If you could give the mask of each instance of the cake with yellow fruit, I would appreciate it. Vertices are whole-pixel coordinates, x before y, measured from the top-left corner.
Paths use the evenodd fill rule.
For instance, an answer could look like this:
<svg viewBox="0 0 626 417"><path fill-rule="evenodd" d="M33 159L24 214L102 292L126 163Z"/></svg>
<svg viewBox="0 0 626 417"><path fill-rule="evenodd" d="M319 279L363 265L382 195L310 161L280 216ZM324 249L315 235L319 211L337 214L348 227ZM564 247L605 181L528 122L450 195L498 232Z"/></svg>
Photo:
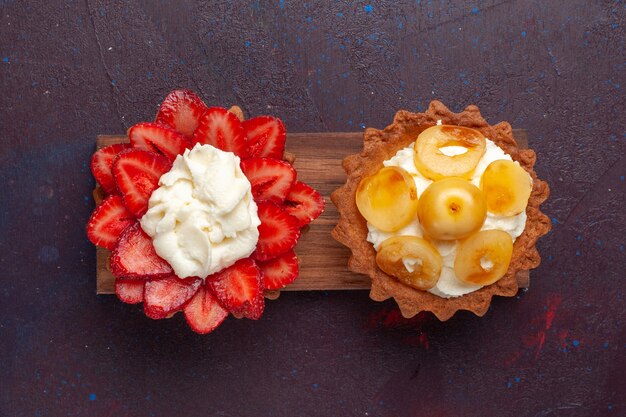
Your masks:
<svg viewBox="0 0 626 417"><path fill-rule="evenodd" d="M535 246L538 238L550 231L550 221L538 208L550 193L547 183L538 179L533 169L536 158L534 151L520 148L513 137L511 126L505 121L491 127L473 104L460 113L453 113L439 101L433 101L425 113L413 113L401 110L394 116L394 122L383 130L365 129L363 152L348 157L342 162L347 174L347 182L330 196L341 217L332 236L352 251L348 266L354 272L369 275L372 281L370 298L379 301L394 297L404 317L411 317L421 311L431 311L441 320L446 320L459 310L470 310L480 317L486 312L494 295L514 296L519 288L517 274L539 266L540 256Z"/></svg>

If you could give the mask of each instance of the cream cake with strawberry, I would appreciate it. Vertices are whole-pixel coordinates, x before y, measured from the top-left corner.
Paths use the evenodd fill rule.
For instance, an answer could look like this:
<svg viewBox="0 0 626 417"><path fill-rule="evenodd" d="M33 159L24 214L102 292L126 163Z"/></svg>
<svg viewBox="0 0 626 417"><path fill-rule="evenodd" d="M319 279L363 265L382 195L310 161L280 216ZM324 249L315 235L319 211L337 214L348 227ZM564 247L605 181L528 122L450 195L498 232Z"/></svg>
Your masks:
<svg viewBox="0 0 626 417"><path fill-rule="evenodd" d="M294 249L303 228L323 212L324 201L320 194L297 178L297 174L284 151L286 132L282 121L268 115L245 120L240 108L207 107L195 93L187 90L175 90L168 95L160 106L155 122L140 123L130 128L128 134L129 143L112 145L95 151L91 163L92 171L103 195L102 201L95 209L87 226L87 234L92 242L111 251L109 268L115 277L115 291L121 301L132 304L143 303L145 314L152 319L167 318L182 310L190 327L198 333L207 333L218 327L230 313L238 317L259 319L263 312L266 294L280 289L297 279L299 264Z"/></svg>
<svg viewBox="0 0 626 417"><path fill-rule="evenodd" d="M421 311L432 311L440 320L445 320L461 309L472 311L480 316L486 312L493 295L513 296L518 290L517 273L537 267L541 259L535 247L537 239L550 230L550 223L538 207L549 195L548 185L537 178L533 168L536 159L534 151L518 147L508 123L489 126L474 105L457 115L435 100L425 113L397 112L393 124L382 130L366 129L363 152L344 159L344 167L348 175L347 183L330 196L340 211L340 220L332 235L353 251L348 264L353 271L369 275L372 280L371 297L376 300L395 298L404 316L410 317Z"/></svg>

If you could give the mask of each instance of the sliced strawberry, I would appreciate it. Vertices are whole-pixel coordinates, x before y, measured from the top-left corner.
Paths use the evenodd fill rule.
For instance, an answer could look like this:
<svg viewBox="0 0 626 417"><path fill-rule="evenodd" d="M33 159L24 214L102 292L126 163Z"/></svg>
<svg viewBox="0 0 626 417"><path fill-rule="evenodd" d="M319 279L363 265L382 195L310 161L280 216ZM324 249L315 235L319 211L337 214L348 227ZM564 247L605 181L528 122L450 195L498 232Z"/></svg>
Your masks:
<svg viewBox="0 0 626 417"><path fill-rule="evenodd" d="M291 250L275 258L264 262L258 262L259 267L263 273L264 287L268 290L278 290L293 282L298 275L299 269L298 259L294 251Z"/></svg>
<svg viewBox="0 0 626 417"><path fill-rule="evenodd" d="M258 226L259 236L256 249L252 257L260 261L265 261L276 257L292 249L296 244L300 236L300 230L297 219L289 214L282 208L270 202L263 202L258 204L258 215L262 223Z"/></svg>
<svg viewBox="0 0 626 417"><path fill-rule="evenodd" d="M170 161L174 161L178 155L183 153L185 149L190 147L191 145L189 140L171 128L154 123L140 123L131 127L128 132L128 136L132 147L152 151L158 151L167 157Z"/></svg>
<svg viewBox="0 0 626 417"><path fill-rule="evenodd" d="M239 313L248 319L257 320L262 316L264 310L265 304L264 292L261 290L256 297L255 297L248 303L239 311L235 311L235 313Z"/></svg>
<svg viewBox="0 0 626 417"><path fill-rule="evenodd" d="M183 309L186 320L190 327L196 332L202 334L209 333L221 324L228 315L228 311L221 306L216 298L211 291L206 285L202 285L190 301L185 305Z"/></svg>
<svg viewBox="0 0 626 417"><path fill-rule="evenodd" d="M284 151L286 138L286 131L283 122L279 119L268 116L261 116L246 120L242 124L246 132L248 140L248 152L251 157L267 157L277 159L282 159Z"/></svg>
<svg viewBox="0 0 626 417"><path fill-rule="evenodd" d="M147 316L153 319L161 319L165 318L172 313L177 311L188 301L194 296L203 282L202 279L195 277L183 279L173 275L168 277L151 280L145 283L144 298L144 311Z"/></svg>
<svg viewBox="0 0 626 417"><path fill-rule="evenodd" d="M254 261L249 258L245 258L236 262L235 264L223 270L212 277L208 284L221 304L227 309L232 312L238 313L250 318L257 319L261 316L264 306L262 275L261 271Z"/></svg>
<svg viewBox="0 0 626 417"><path fill-rule="evenodd" d="M136 221L133 214L124 206L121 196L116 195L111 195L103 200L101 204L95 208L87 225L87 233L88 237L93 244L99 246L112 250L119 237L125 229Z"/></svg>
<svg viewBox="0 0 626 417"><path fill-rule="evenodd" d="M111 271L117 278L136 279L159 278L167 276L173 273L171 266L164 260L157 255L151 239L141 228L139 223L137 222L127 228L121 235L113 249L110 260L110 267Z"/></svg>
<svg viewBox="0 0 626 417"><path fill-rule="evenodd" d="M272 201L278 203L284 201L296 179L296 171L291 165L283 161L267 158L251 158L241 161L241 169L250 182L252 187L252 194L255 201Z"/></svg>
<svg viewBox="0 0 626 417"><path fill-rule="evenodd" d="M108 194L114 193L116 190L115 182L111 171L113 162L116 156L122 151L131 145L125 144L115 144L97 150L93 155L91 159L91 169L95 179L100 185L104 191Z"/></svg>
<svg viewBox="0 0 626 417"><path fill-rule="evenodd" d="M172 128L190 140L198 126L201 117L208 108L201 99L193 92L189 90L180 89L170 92L164 99L157 114L155 122Z"/></svg>
<svg viewBox="0 0 626 417"><path fill-rule="evenodd" d="M140 217L147 211L149 198L152 193L158 186L158 181L161 175L168 171L171 166L170 162L165 157L152 152L141 149L129 149L120 153L114 161L112 170L118 190L122 193L123 201L126 206L136 217Z"/></svg>
<svg viewBox="0 0 626 417"><path fill-rule="evenodd" d="M247 156L247 137L240 121L235 114L223 108L217 107L212 107L207 110L201 118L193 137L193 144L198 143L211 145L224 151L232 152L243 158Z"/></svg>
<svg viewBox="0 0 626 417"><path fill-rule="evenodd" d="M288 213L298 219L300 227L310 223L311 221L315 219L324 211L325 203L323 198L316 190L304 183L296 181L291 189L285 200L284 207Z"/></svg>
<svg viewBox="0 0 626 417"><path fill-rule="evenodd" d="M118 297L122 302L130 304L134 304L141 303L145 297L143 297L144 291L144 281L136 280L125 280L115 279L115 292Z"/></svg>

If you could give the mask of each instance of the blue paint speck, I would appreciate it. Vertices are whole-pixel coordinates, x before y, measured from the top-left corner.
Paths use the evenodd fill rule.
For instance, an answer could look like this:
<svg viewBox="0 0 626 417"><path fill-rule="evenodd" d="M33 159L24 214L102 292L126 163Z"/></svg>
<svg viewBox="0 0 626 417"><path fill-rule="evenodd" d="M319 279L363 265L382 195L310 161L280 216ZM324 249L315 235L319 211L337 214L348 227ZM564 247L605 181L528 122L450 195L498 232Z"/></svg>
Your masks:
<svg viewBox="0 0 626 417"><path fill-rule="evenodd" d="M613 405L612 404L608 404L607 408L608 410L612 410L613 409Z"/></svg>
<svg viewBox="0 0 626 417"><path fill-rule="evenodd" d="M41 262L45 263L49 263L57 261L59 258L59 249L53 246L44 246L40 249L38 258Z"/></svg>
<svg viewBox="0 0 626 417"><path fill-rule="evenodd" d="M245 41L245 47L249 47L251 46L251 42L249 41Z"/></svg>
<svg viewBox="0 0 626 417"><path fill-rule="evenodd" d="M582 236L581 235L577 235L576 239L577 241L581 241L582 240Z"/></svg>
<svg viewBox="0 0 626 417"><path fill-rule="evenodd" d="M319 385L317 383L313 383L312 385L313 389L316 389L314 390L318 389Z"/></svg>
<svg viewBox="0 0 626 417"><path fill-rule="evenodd" d="M95 401L96 399L96 394L94 393L90 393L89 396L89 400L91 401Z"/></svg>
<svg viewBox="0 0 626 417"><path fill-rule="evenodd" d="M368 5L364 6L364 11L368 13L371 13L373 10L373 6L371 5Z"/></svg>
<svg viewBox="0 0 626 417"><path fill-rule="evenodd" d="M603 345L603 348L606 349L609 347L609 342L607 341L605 341Z"/></svg>
<svg viewBox="0 0 626 417"><path fill-rule="evenodd" d="M573 345L574 347L578 347L580 344L581 343L577 340L573 340Z"/></svg>
<svg viewBox="0 0 626 417"><path fill-rule="evenodd" d="M619 28L619 24L615 23L614 23L610 26L614 29Z"/></svg>
<svg viewBox="0 0 626 417"><path fill-rule="evenodd" d="M112 78L111 83L114 87L116 85L116 81L117 80L113 79Z"/></svg>
<svg viewBox="0 0 626 417"><path fill-rule="evenodd" d="M507 381L507 388L511 388L512 387L512 383L511 381Z"/></svg>
<svg viewBox="0 0 626 417"><path fill-rule="evenodd" d="M472 11L473 14L479 14L479 10L478 7L473 7L471 11Z"/></svg>
<svg viewBox="0 0 626 417"><path fill-rule="evenodd" d="M337 15L338 17L342 17L345 15L341 12L338 12Z"/></svg>
<svg viewBox="0 0 626 417"><path fill-rule="evenodd" d="M312 22L312 18L311 17L307 17L306 20L309 24L310 23Z"/></svg>
<svg viewBox="0 0 626 417"><path fill-rule="evenodd" d="M521 380L521 378L519 377L515 377L514 379L516 383L519 383Z"/></svg>
<svg viewBox="0 0 626 417"><path fill-rule="evenodd" d="M554 218L554 216L551 220L553 225L557 225L559 223L557 218Z"/></svg>
<svg viewBox="0 0 626 417"><path fill-rule="evenodd" d="M624 181L625 180L625 176L623 175L622 175L618 178L620 178L620 181Z"/></svg>
<svg viewBox="0 0 626 417"><path fill-rule="evenodd" d="M553 260L553 256L552 255L548 255L547 259L549 260L547 261L552 261Z"/></svg>
<svg viewBox="0 0 626 417"><path fill-rule="evenodd" d="M360 126L362 129L365 129L366 127L364 123L361 123Z"/></svg>
<svg viewBox="0 0 626 417"><path fill-rule="evenodd" d="M580 250L576 250L576 251L575 255L578 256L582 255L581 254Z"/></svg>
<svg viewBox="0 0 626 417"><path fill-rule="evenodd" d="M521 33L521 37L524 38L525 38L527 34L526 31L522 31Z"/></svg>
<svg viewBox="0 0 626 417"><path fill-rule="evenodd" d="M280 0L279 3L279 7L280 9L284 9L284 0Z"/></svg>
<svg viewBox="0 0 626 417"><path fill-rule="evenodd" d="M148 71L147 74L147 79L150 80L154 77L153 76L152 72Z"/></svg>

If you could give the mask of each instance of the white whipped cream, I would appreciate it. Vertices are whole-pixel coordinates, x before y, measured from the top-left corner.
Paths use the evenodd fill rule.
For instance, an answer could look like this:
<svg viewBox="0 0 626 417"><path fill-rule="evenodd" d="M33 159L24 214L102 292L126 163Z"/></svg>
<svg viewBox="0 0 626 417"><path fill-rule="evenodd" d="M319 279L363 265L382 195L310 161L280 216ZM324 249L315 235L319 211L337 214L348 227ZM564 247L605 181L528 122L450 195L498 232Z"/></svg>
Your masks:
<svg viewBox="0 0 626 417"><path fill-rule="evenodd" d="M443 260L443 265L440 277L435 287L428 291L434 294L446 298L457 297L477 290L483 286L466 284L457 279L454 273L454 261L457 251L458 241L439 241L435 240L431 242L439 252ZM413 145L400 150L391 158L383 162L383 166L399 166L409 173L414 179L419 197L433 181L423 176L415 167ZM527 216L525 211L513 216L501 216L488 212L481 230L489 230L498 229L509 233L514 240L521 235L524 230ZM373 244L376 251L382 242L391 236L412 236L423 237L423 232L417 216L412 222L396 232L383 232L368 222L368 231L367 241ZM487 138L485 153L478 163L470 180L475 185L479 187L482 174L491 162L502 159L511 160L513 159L492 141ZM452 155L461 153L459 149L448 149L446 154ZM411 262L411 258L407 258L407 262ZM408 271L407 263L404 264Z"/></svg>
<svg viewBox="0 0 626 417"><path fill-rule="evenodd" d="M141 227L152 238L156 253L171 265L177 276L182 278L194 276L204 278L223 269L248 256L254 251L259 235L258 228L260 221L257 212L257 206L252 197L250 183L241 170L239 157L230 152L225 152L209 145L196 144L193 149L187 150L175 160L170 171L161 176L158 187L149 198L149 209L140 220Z"/></svg>
<svg viewBox="0 0 626 417"><path fill-rule="evenodd" d="M422 260L417 258L409 257L404 257L406 258L402 258L402 261L404 266L408 272L413 273L416 269L416 267L421 267L423 264Z"/></svg>

